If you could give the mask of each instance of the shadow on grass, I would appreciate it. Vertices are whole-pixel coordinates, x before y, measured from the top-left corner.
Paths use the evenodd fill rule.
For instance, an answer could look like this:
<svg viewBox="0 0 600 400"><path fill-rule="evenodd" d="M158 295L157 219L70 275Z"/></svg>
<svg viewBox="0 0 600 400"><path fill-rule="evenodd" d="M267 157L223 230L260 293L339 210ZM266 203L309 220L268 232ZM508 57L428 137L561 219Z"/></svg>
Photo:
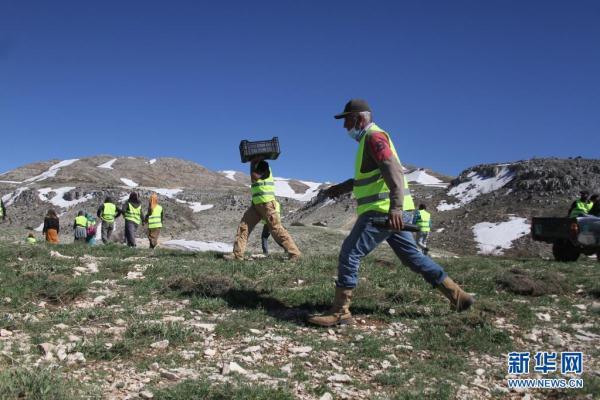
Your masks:
<svg viewBox="0 0 600 400"><path fill-rule="evenodd" d="M265 310L266 314L276 319L300 325L305 325L308 317L313 314L327 311L332 304L316 304L305 302L296 306L289 306L272 296L270 292L266 291L259 291L251 289L230 289L220 297L227 303L229 307L236 309L245 309L249 310L256 309L261 309ZM358 314L374 314L377 310L367 307L353 307L352 312Z"/></svg>

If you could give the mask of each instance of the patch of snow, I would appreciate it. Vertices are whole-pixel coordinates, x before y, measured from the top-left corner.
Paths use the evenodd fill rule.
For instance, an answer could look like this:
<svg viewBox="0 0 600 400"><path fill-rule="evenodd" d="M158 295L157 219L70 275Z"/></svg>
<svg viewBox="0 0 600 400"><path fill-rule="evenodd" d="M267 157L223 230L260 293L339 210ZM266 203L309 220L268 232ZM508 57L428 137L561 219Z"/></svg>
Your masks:
<svg viewBox="0 0 600 400"><path fill-rule="evenodd" d="M329 198L320 206L317 208L319 209L336 203L336 200Z"/></svg>
<svg viewBox="0 0 600 400"><path fill-rule="evenodd" d="M438 232L442 232L446 229L444 228L439 228L435 231L437 232L440 233Z"/></svg>
<svg viewBox="0 0 600 400"><path fill-rule="evenodd" d="M451 204L446 202L446 200L442 200L438 206L436 207L438 211L446 211L460 208L463 204L461 203L453 203Z"/></svg>
<svg viewBox="0 0 600 400"><path fill-rule="evenodd" d="M292 198L301 201L305 202L309 201L318 194L319 188L321 185L321 183L312 182L308 181L298 181L309 187L304 193L297 193L293 190L289 184L289 179L283 178L274 177L275 189L275 195L279 197L283 197Z"/></svg>
<svg viewBox="0 0 600 400"><path fill-rule="evenodd" d="M155 192L168 198L173 199L175 195L183 191L181 190L183 189L175 189L155 188L148 188L151 190Z"/></svg>
<svg viewBox="0 0 600 400"><path fill-rule="evenodd" d="M214 207L214 205L212 204L208 204L204 205L199 202L188 202L188 206L191 208L194 213L210 209Z"/></svg>
<svg viewBox="0 0 600 400"><path fill-rule="evenodd" d="M220 173L224 174L226 178L230 179L231 180L236 181L235 177L234 177L237 172L238 171L228 170L222 170L224 171L220 171Z"/></svg>
<svg viewBox="0 0 600 400"><path fill-rule="evenodd" d="M214 251L219 252L228 253L233 251L233 245L221 242L210 241L206 242L200 241L178 240L170 240L165 242L161 243L161 247L166 248L189 251L198 251L202 252L209 251Z"/></svg>
<svg viewBox="0 0 600 400"><path fill-rule="evenodd" d="M511 216L509 221L496 223L486 222L479 223L473 226L473 231L475 240L478 244L479 254L484 254L499 255L503 254L503 250L511 248L513 241L529 233L530 229L530 225L526 218Z"/></svg>
<svg viewBox="0 0 600 400"><path fill-rule="evenodd" d="M113 169L112 165L113 165L116 160L117 162L117 159L116 158L97 166L97 168L112 169Z"/></svg>
<svg viewBox="0 0 600 400"><path fill-rule="evenodd" d="M423 169L417 169L405 175L405 177L408 181L425 186L440 187L446 187L450 184L444 182L437 178L429 174Z"/></svg>
<svg viewBox="0 0 600 400"><path fill-rule="evenodd" d="M69 201L64 199L64 194L76 189L75 187L64 187L55 189L51 188L46 188L38 189L38 196L42 201L49 202L54 205L60 207L64 208L68 208L73 206L87 201L93 198L93 194L88 194L80 198ZM56 193L53 197L49 198L49 193Z"/></svg>
<svg viewBox="0 0 600 400"><path fill-rule="evenodd" d="M62 167L69 166L80 159L68 159L70 160L65 160L51 166L48 170L41 174L24 180L24 182L39 182L51 177L54 177Z"/></svg>
<svg viewBox="0 0 600 400"><path fill-rule="evenodd" d="M22 182L15 181L5 180L0 180L0 183L17 184L21 184Z"/></svg>
<svg viewBox="0 0 600 400"><path fill-rule="evenodd" d="M2 201L4 202L5 206L9 206L13 204L16 199L20 196L20 194L26 190L30 190L29 189L28 187L19 187L13 192L7 194L2 197Z"/></svg>
<svg viewBox="0 0 600 400"><path fill-rule="evenodd" d="M140 185L137 184L137 183L127 178L120 178L120 180L128 186L134 188Z"/></svg>
<svg viewBox="0 0 600 400"><path fill-rule="evenodd" d="M514 177L514 172L512 172L504 165L495 177L484 177L473 170L467 177L471 179L454 187L448 191L448 194L457 198L460 202L450 204L443 200L437 207L438 211L444 211L458 208L475 200L478 196L492 192L501 188L510 182Z"/></svg>
<svg viewBox="0 0 600 400"><path fill-rule="evenodd" d="M41 223L38 227L34 228L34 231L38 232L42 232L44 224L45 223Z"/></svg>
<svg viewBox="0 0 600 400"><path fill-rule="evenodd" d="M147 163L152 164L156 163L157 159L152 159Z"/></svg>
<svg viewBox="0 0 600 400"><path fill-rule="evenodd" d="M120 203L122 203L126 202L129 198L130 194L129 193L125 193L127 194L123 194L120 198L120 200L119 198Z"/></svg>
<svg viewBox="0 0 600 400"><path fill-rule="evenodd" d="M183 204L186 204L191 208L194 213L197 212L203 211L214 207L214 205L210 204L203 205L202 203L198 202L189 202L184 200L176 199L175 198L176 202Z"/></svg>

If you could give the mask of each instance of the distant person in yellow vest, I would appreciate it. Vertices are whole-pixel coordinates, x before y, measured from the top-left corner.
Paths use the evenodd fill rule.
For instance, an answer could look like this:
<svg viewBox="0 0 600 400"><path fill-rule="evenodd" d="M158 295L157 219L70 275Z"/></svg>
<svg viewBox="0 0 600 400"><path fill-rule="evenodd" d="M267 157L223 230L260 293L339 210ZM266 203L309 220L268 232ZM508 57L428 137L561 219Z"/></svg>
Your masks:
<svg viewBox="0 0 600 400"><path fill-rule="evenodd" d="M144 221L144 217L139 199L137 193L132 192L129 197L128 201L122 206L121 212L124 216L125 222L125 228L124 233L126 244L130 247L136 247L136 235L138 227Z"/></svg>
<svg viewBox="0 0 600 400"><path fill-rule="evenodd" d="M27 238L26 239L26 243L31 244L36 244L37 242L37 241L33 233L29 233Z"/></svg>
<svg viewBox="0 0 600 400"><path fill-rule="evenodd" d="M4 201L0 199L0 217L2 220L2 222L4 222L6 218L6 210L5 206L3 202Z"/></svg>
<svg viewBox="0 0 600 400"><path fill-rule="evenodd" d="M85 242L87 237L87 231L88 221L85 215L85 211L79 211L74 221L73 227L74 231L74 238L75 242Z"/></svg>
<svg viewBox="0 0 600 400"><path fill-rule="evenodd" d="M415 224L419 227L419 231L416 235L416 241L423 254L427 255L429 251L427 244L428 239L431 229L431 215L426 209L426 204L419 204L419 210L415 214L413 221L413 224Z"/></svg>
<svg viewBox="0 0 600 400"><path fill-rule="evenodd" d="M148 237L151 249L153 249L158 245L158 241L161 229L163 225L163 219L164 215L162 206L158 204L158 195L155 193L153 193L150 198L147 216L146 217L146 221L148 224Z"/></svg>
<svg viewBox="0 0 600 400"><path fill-rule="evenodd" d="M584 190L580 192L580 198L572 203L569 209L568 213L568 217L573 218L583 216L589 214L590 210L592 209L593 203L589 198L589 192Z"/></svg>
<svg viewBox="0 0 600 400"><path fill-rule="evenodd" d="M352 294L359 281L358 273L361 259L374 250L383 240L387 242L401 261L413 271L420 274L430 284L441 291L450 301L451 307L458 312L468 309L474 302L473 298L452 281L442 267L420 252L411 233L402 230L404 223L412 223L414 208L414 204L407 181L404 176L400 161L390 135L373 122L370 107L364 100L354 99L347 103L343 112L335 116L336 119L344 119L344 127L351 139L358 143L358 150L356 155L354 178L326 189L325 194L329 197L337 197L352 190L357 203L358 218L350 234L343 242L339 256L338 271L333 305L327 313L309 317L308 322L316 325L327 326L350 323L352 319L350 308ZM387 225L381 226L377 221L387 218Z"/></svg>
<svg viewBox="0 0 600 400"><path fill-rule="evenodd" d="M269 254L268 245L268 240L270 236L270 232L267 224L265 219L261 219L261 223L263 223L263 229L261 235L261 244L263 253L265 256ZM280 204L276 199L275 203L276 209L277 215L278 213L280 220L281 218L281 208ZM282 248L284 247L280 245Z"/></svg>
<svg viewBox="0 0 600 400"><path fill-rule="evenodd" d="M225 255L224 258L231 260L243 260L249 234L262 219L265 219L267 228L273 236L277 243L280 243L288 254L290 262L299 260L301 253L294 241L287 231L281 223L280 217L276 210L275 187L273 175L268 163L259 157L252 160L250 166L251 184L252 204L244 214L238 227L232 254Z"/></svg>
<svg viewBox="0 0 600 400"><path fill-rule="evenodd" d="M104 244L107 244L110 240L112 233L114 230L115 219L121 215L121 212L116 205L110 196L107 196L103 204L98 208L97 213L97 217L100 218L102 224L101 229L101 239Z"/></svg>

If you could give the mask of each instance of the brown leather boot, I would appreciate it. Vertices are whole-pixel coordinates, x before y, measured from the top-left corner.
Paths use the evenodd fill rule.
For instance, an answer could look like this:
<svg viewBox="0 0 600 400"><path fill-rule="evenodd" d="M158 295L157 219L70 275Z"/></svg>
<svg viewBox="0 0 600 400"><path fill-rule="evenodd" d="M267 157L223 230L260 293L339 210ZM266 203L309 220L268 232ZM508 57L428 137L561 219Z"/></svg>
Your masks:
<svg viewBox="0 0 600 400"><path fill-rule="evenodd" d="M334 301L330 310L326 314L315 316L311 316L308 320L309 323L316 325L327 327L343 324L347 324L353 321L349 308L351 302L352 292L353 289L349 288L342 288L336 287Z"/></svg>
<svg viewBox="0 0 600 400"><path fill-rule="evenodd" d="M450 300L451 309L459 312L467 310L475 301L472 296L465 292L451 279L447 276L441 284L436 287L443 293L443 295Z"/></svg>

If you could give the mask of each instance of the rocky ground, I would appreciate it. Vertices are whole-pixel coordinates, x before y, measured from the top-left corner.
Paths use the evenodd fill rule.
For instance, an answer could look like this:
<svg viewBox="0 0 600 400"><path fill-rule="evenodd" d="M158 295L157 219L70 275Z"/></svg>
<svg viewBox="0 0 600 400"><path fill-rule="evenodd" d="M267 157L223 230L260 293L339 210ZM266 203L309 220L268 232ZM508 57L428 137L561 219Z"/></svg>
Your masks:
<svg viewBox="0 0 600 400"><path fill-rule="evenodd" d="M292 235L311 241L311 250L299 264L286 263L279 252L269 258L243 262L226 262L213 253L199 254L162 250L128 249L118 245L87 247L74 245L32 246L0 241L0 272L3 284L0 290L0 398L110 398L121 399L144 398L171 399L203 398L312 399L490 399L593 398L600 391L599 352L600 334L599 269L595 260L566 264L537 260L478 257L437 258L451 275L477 297L475 309L459 315L448 310L445 300L425 285L421 278L400 266L388 248L382 247L365 260L353 306L356 321L354 325L320 330L304 324L306 315L326 309L331 299L337 247L343 236L321 227L291 227ZM571 390L508 390L507 353L511 351L583 351L585 389Z"/></svg>

